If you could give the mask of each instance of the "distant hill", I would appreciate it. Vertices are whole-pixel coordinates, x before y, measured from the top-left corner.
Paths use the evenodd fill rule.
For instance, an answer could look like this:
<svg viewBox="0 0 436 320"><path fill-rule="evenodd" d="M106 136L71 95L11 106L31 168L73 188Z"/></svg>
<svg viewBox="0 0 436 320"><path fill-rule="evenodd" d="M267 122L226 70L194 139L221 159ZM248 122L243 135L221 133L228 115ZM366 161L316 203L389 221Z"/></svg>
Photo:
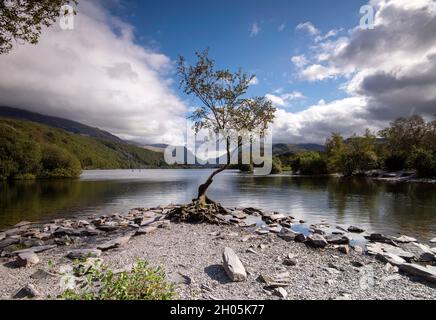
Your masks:
<svg viewBox="0 0 436 320"><path fill-rule="evenodd" d="M44 115L15 108L0 106L0 117L13 119L30 121L42 124L48 125L48 126L64 130L71 133L78 134L95 138L121 143L125 141L114 135L106 131L96 128L91 127L74 121L61 118Z"/></svg>
<svg viewBox="0 0 436 320"><path fill-rule="evenodd" d="M278 144L274 144L273 147L273 155L278 156L287 155L301 151L313 151L324 152L325 150L325 146L316 144L290 144L280 143Z"/></svg>
<svg viewBox="0 0 436 320"><path fill-rule="evenodd" d="M77 158L80 162L83 169L124 169L137 168L160 167L166 167L162 153L155 152L126 143L121 140L113 139L111 140L71 133L64 130L33 122L3 118L0 118L0 125L12 127L30 139L40 144L52 144L66 150Z"/></svg>

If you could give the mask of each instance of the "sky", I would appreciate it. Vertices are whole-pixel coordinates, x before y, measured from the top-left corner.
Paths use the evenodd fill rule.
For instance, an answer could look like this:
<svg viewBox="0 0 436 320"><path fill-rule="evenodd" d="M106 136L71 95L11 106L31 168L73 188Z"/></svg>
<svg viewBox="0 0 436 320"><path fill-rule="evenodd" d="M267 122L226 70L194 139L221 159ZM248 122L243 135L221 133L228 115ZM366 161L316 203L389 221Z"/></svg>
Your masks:
<svg viewBox="0 0 436 320"><path fill-rule="evenodd" d="M62 30L57 24L43 31L39 45L16 44L11 53L0 56L0 104L67 118L109 131L123 138L148 143L165 143L177 145L183 143L187 115L199 102L180 91L174 65L180 54L193 64L195 52L208 48L218 67L236 70L240 67L256 76L247 94L254 96L266 96L278 108L272 129L274 142L301 143L322 143L334 131L347 136L363 133L367 127L375 132L399 117L419 114L429 119L436 113L436 2L431 0L306 0L302 1L266 0L213 1L187 0L183 1L95 0L80 0L73 30ZM362 28L360 8L368 4L375 10L373 29Z"/></svg>

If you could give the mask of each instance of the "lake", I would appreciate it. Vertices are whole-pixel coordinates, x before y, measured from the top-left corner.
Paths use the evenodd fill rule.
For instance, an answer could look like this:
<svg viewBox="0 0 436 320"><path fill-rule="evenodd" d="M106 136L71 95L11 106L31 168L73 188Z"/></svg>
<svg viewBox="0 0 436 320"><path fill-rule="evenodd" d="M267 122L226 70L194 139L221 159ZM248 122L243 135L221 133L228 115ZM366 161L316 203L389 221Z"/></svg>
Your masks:
<svg viewBox="0 0 436 320"><path fill-rule="evenodd" d="M353 179L293 177L289 175L282 175L259 177L234 171L228 171L217 176L209 192L209 197L229 207L253 207L286 213L310 223L318 223L323 220L334 225L356 225L371 231L393 235L400 233L426 240L436 237L436 186L429 184L407 183L393 183L359 179ZM206 170L112 170L110 171L85 171L79 180L48 180L0 183L0 228L5 228L24 220L30 221L49 220L55 218L82 215L125 213L131 208L183 203L189 202L195 196L198 185L204 181L211 171Z"/></svg>

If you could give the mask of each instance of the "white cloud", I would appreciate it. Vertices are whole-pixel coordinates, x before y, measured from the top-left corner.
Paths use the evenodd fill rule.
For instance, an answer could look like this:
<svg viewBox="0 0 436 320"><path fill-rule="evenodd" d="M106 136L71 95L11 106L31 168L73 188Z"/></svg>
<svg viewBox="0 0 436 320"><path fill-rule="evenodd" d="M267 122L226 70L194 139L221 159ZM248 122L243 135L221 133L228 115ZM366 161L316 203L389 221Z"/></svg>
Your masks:
<svg viewBox="0 0 436 320"><path fill-rule="evenodd" d="M184 115L187 108L170 88L172 80L167 76L172 67L172 62L167 56L142 47L134 43L132 27L113 16L95 2L80 1L78 14L75 18L75 29L71 31L62 31L57 25L43 31L38 45L18 45L10 54L0 56L0 105L6 105L70 119L107 130L122 137L141 141L175 143L180 139L180 128L185 124Z"/></svg>
<svg viewBox="0 0 436 320"><path fill-rule="evenodd" d="M305 56L306 55L300 55L296 56L293 56L291 59L292 63L298 68L301 68L307 65L309 62Z"/></svg>
<svg viewBox="0 0 436 320"><path fill-rule="evenodd" d="M261 29L257 22L256 22L252 24L250 32L250 37L255 37L260 33Z"/></svg>
<svg viewBox="0 0 436 320"><path fill-rule="evenodd" d="M303 30L309 33L310 35L315 36L320 34L320 31L310 22L304 22L306 23L301 23L295 28L298 30Z"/></svg>
<svg viewBox="0 0 436 320"><path fill-rule="evenodd" d="M283 23L284 24L279 25L278 30L280 32L284 31L286 27L287 26Z"/></svg>
<svg viewBox="0 0 436 320"><path fill-rule="evenodd" d="M289 105L292 102L296 100L303 99L306 97L300 92L296 91L289 93L282 93L282 90L276 90L275 93L277 94L266 94L265 97L269 100L275 105L280 107L284 107Z"/></svg>
<svg viewBox="0 0 436 320"><path fill-rule="evenodd" d="M332 78L341 73L336 68L323 66L324 65L314 64L316 65L311 65L305 69L301 70L300 75L301 78L306 80L311 81L323 80Z"/></svg>
<svg viewBox="0 0 436 320"><path fill-rule="evenodd" d="M341 77L345 80L341 87L349 94L349 98L328 102L323 100L303 111L295 113L279 110L275 127L275 139L296 142L323 142L330 132L339 132L347 136L355 133L362 133L366 127L376 132L396 118L416 113L431 119L436 109L436 39L434 35L436 28L436 2L431 0L371 0L370 4L376 8L375 30L364 30L358 27L350 31L348 35L333 40L331 36L319 41L309 61L318 61L310 65L305 63L299 65L299 78L311 81L318 81Z"/></svg>

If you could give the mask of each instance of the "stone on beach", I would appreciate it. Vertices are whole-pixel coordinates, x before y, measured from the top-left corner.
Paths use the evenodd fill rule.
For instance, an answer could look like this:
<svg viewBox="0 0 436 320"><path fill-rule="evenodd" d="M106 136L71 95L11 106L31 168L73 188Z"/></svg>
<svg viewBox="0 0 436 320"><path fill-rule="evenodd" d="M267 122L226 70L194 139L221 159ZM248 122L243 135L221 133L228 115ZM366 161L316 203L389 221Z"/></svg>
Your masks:
<svg viewBox="0 0 436 320"><path fill-rule="evenodd" d="M389 244L381 243L370 243L366 246L368 254L372 255L376 255L379 254L384 255L384 253L387 253L395 255L400 257L406 260L407 261L409 261L414 258L414 254L406 251L400 248L393 246Z"/></svg>
<svg viewBox="0 0 436 320"><path fill-rule="evenodd" d="M424 266L416 264L405 263L400 265L399 264L399 269L404 272L420 278L424 279L429 282L436 283L436 267L430 266Z"/></svg>
<svg viewBox="0 0 436 320"><path fill-rule="evenodd" d="M152 226L145 226L147 227L142 227L140 228L136 231L135 236L146 235L151 233L157 230L159 228Z"/></svg>
<svg viewBox="0 0 436 320"><path fill-rule="evenodd" d="M295 237L299 234L291 230L286 228L282 228L282 229L278 235L278 237L279 237L285 241L290 242L295 240Z"/></svg>
<svg viewBox="0 0 436 320"><path fill-rule="evenodd" d="M355 233L361 233L365 232L365 230L361 228L354 226L350 226L347 230L348 232Z"/></svg>
<svg viewBox="0 0 436 320"><path fill-rule="evenodd" d="M13 252L13 254L18 254L30 252L37 253L39 253L51 250L57 247L57 245L44 245L42 246L37 246L29 248L16 251Z"/></svg>
<svg viewBox="0 0 436 320"><path fill-rule="evenodd" d="M327 240L322 236L318 234L314 234L307 237L307 244L315 248L325 248L328 244Z"/></svg>
<svg viewBox="0 0 436 320"><path fill-rule="evenodd" d="M345 236L339 235L330 235L326 237L327 242L330 244L340 245L344 245L349 244L350 240L350 238Z"/></svg>
<svg viewBox="0 0 436 320"><path fill-rule="evenodd" d="M120 237L113 240L111 240L99 245L97 248L103 251L106 251L112 249L118 248L127 244L131 238L131 235L127 235L127 236Z"/></svg>
<svg viewBox="0 0 436 320"><path fill-rule="evenodd" d="M39 257L33 252L24 252L17 255L16 264L19 267L30 267L35 265L39 263L40 261Z"/></svg>
<svg viewBox="0 0 436 320"><path fill-rule="evenodd" d="M230 279L234 282L241 282L246 280L247 278L247 274L245 269L242 263L232 248L227 247L224 249L223 256L223 266L226 272Z"/></svg>
<svg viewBox="0 0 436 320"><path fill-rule="evenodd" d="M12 297L16 299L33 298L39 297L41 295L37 289L31 284L29 284L27 285L19 290L19 291Z"/></svg>
<svg viewBox="0 0 436 320"><path fill-rule="evenodd" d="M399 243L406 243L417 242L417 239L407 236L403 235L401 236L393 239L393 240Z"/></svg>

